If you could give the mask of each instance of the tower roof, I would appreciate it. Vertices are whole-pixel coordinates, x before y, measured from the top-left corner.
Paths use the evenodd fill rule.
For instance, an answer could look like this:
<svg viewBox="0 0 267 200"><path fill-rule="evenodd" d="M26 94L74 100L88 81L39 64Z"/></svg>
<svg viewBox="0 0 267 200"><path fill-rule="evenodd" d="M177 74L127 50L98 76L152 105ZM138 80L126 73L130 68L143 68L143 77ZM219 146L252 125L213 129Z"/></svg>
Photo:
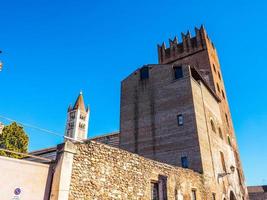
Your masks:
<svg viewBox="0 0 267 200"><path fill-rule="evenodd" d="M73 108L74 109L79 109L83 111L87 111L86 110L83 97L82 92L80 92L79 96L78 96Z"/></svg>

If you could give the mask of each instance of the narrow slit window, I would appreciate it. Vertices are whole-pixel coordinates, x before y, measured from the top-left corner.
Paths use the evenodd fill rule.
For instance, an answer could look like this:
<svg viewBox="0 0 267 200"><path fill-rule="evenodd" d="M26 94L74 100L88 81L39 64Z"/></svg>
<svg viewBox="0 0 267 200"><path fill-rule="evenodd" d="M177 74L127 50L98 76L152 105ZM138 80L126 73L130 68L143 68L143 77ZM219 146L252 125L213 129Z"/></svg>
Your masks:
<svg viewBox="0 0 267 200"><path fill-rule="evenodd" d="M159 200L159 186L158 182L151 182L151 200Z"/></svg>
<svg viewBox="0 0 267 200"><path fill-rule="evenodd" d="M191 192L191 200L197 200L196 190L194 188Z"/></svg>
<svg viewBox="0 0 267 200"><path fill-rule="evenodd" d="M228 116L225 112L225 118L228 126L229 128L229 123Z"/></svg>
<svg viewBox="0 0 267 200"><path fill-rule="evenodd" d="M222 91L222 95L225 100L225 95L223 89Z"/></svg>
<svg viewBox="0 0 267 200"><path fill-rule="evenodd" d="M217 89L220 94L220 87L218 83L217 84Z"/></svg>
<svg viewBox="0 0 267 200"><path fill-rule="evenodd" d="M231 141L231 139L229 135L227 136L228 140L228 144L231 146L232 146Z"/></svg>
<svg viewBox="0 0 267 200"><path fill-rule="evenodd" d="M237 167L237 171L239 182L239 183L242 187L242 180L240 172L240 171Z"/></svg>
<svg viewBox="0 0 267 200"><path fill-rule="evenodd" d="M178 126L182 126L184 123L184 119L182 114L178 114L180 115L177 115L177 120Z"/></svg>
<svg viewBox="0 0 267 200"><path fill-rule="evenodd" d="M216 67L213 63L213 69L215 73L216 71Z"/></svg>
<svg viewBox="0 0 267 200"><path fill-rule="evenodd" d="M216 130L215 125L212 119L210 122L212 131L215 133L216 133Z"/></svg>
<svg viewBox="0 0 267 200"><path fill-rule="evenodd" d="M221 128L218 129L220 138L223 139L223 136Z"/></svg>
<svg viewBox="0 0 267 200"><path fill-rule="evenodd" d="M175 79L179 79L183 77L183 73L182 68L181 66L178 66L174 67L174 69Z"/></svg>
<svg viewBox="0 0 267 200"><path fill-rule="evenodd" d="M223 171L226 172L226 166L223 152L220 152L221 162Z"/></svg>
<svg viewBox="0 0 267 200"><path fill-rule="evenodd" d="M221 81L221 75L219 71L218 72L218 76Z"/></svg>

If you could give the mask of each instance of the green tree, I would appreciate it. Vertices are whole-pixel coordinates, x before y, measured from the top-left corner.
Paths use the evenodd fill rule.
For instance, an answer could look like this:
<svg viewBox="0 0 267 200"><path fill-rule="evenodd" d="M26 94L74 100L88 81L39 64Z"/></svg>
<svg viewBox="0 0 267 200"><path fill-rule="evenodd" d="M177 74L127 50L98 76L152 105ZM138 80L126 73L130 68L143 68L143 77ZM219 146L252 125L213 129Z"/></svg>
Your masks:
<svg viewBox="0 0 267 200"><path fill-rule="evenodd" d="M27 153L28 149L29 138L28 137L21 126L17 125L17 123L13 122L13 123L3 128L2 134L0 134L0 148L22 153ZM11 153L0 150L0 155L15 158L21 158L24 156L13 153Z"/></svg>

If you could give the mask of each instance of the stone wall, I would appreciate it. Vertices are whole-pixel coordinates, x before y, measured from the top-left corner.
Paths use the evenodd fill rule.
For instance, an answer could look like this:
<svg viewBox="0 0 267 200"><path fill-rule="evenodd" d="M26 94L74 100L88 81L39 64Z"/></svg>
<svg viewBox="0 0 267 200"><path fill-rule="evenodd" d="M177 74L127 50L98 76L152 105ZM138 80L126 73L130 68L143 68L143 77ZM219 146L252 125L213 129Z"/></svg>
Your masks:
<svg viewBox="0 0 267 200"><path fill-rule="evenodd" d="M115 199L130 200L140 199L141 200L147 200L151 199L151 182L158 181L162 176L167 178L167 187L166 195L169 200L176 199L182 195L184 200L190 200L192 189L197 191L197 199L210 199L208 189L203 186L204 179L201 175L191 170L174 167L169 165L150 160L129 152L92 141L87 144L76 144L76 153L73 159L72 172L69 196L70 200L88 199L93 200Z"/></svg>

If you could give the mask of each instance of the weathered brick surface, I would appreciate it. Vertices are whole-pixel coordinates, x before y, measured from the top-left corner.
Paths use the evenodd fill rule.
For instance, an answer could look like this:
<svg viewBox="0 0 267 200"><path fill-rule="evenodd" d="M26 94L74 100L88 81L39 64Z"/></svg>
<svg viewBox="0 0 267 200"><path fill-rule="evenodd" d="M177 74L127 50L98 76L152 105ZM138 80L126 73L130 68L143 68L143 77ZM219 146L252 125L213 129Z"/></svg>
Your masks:
<svg viewBox="0 0 267 200"><path fill-rule="evenodd" d="M252 200L266 200L267 198L267 185L262 185L264 186L248 186L249 199Z"/></svg>
<svg viewBox="0 0 267 200"><path fill-rule="evenodd" d="M95 137L90 139L91 140L101 143L106 144L113 147L117 147L118 149L119 145L119 132L114 132L116 133L111 133Z"/></svg>
<svg viewBox="0 0 267 200"><path fill-rule="evenodd" d="M151 199L151 181L158 181L159 175L167 176L167 195L169 200L175 200L175 194L180 192L184 195L184 200L190 200L191 190L196 188L198 199L211 199L210 194L208 189L204 187L203 183L205 182L203 176L193 171L175 167L144 158L135 154L130 153L126 151L115 148L102 144L91 141L87 144L76 144L77 152L74 158L69 198L71 200L80 200L84 199L93 200L107 200L111 199L132 200L147 200Z"/></svg>
<svg viewBox="0 0 267 200"><path fill-rule="evenodd" d="M183 70L184 77L178 80L174 80L173 65L149 65L149 80L140 81L140 70L134 73L122 82L121 103L120 144L120 148L137 153L142 156L177 166L181 166L181 156L188 156L191 169L202 173L202 166L200 156L200 149L198 141L196 122L190 78L190 72L189 67L184 67ZM182 114L184 118L184 126L177 127L177 114Z"/></svg>
<svg viewBox="0 0 267 200"><path fill-rule="evenodd" d="M146 80L140 80L140 68L122 81L120 135L120 147L129 151L134 152L146 157L177 166L181 166L181 156L187 156L189 160L189 167L194 170L204 174L211 178L211 185L220 198L229 196L229 191L233 190L238 199L247 198L247 192L244 181L243 172L229 108L218 57L214 46L203 27L196 29L196 36L192 38L189 33L182 36L182 42L179 44L177 39L171 40L168 48L165 44L158 46L159 65L148 65L149 69L149 78ZM190 65L196 69L202 78L198 78L193 75L188 68L183 67L184 77L178 80L174 80L174 71L172 67ZM220 152L222 152L225 159L226 171L229 172L231 166L235 167L235 172L222 178L218 179L218 176L224 172L222 168ZM178 128L176 117L179 113L184 115L184 125ZM216 131L212 132L210 122L211 118L214 122ZM221 137L219 134L219 128L221 131Z"/></svg>

